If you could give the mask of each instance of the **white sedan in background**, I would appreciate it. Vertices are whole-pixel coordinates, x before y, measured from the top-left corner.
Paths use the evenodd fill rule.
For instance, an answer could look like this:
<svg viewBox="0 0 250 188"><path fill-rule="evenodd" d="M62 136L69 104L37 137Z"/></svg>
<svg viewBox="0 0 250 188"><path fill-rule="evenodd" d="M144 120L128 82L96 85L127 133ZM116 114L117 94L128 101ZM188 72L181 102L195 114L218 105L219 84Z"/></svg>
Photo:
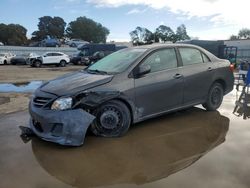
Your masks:
<svg viewBox="0 0 250 188"><path fill-rule="evenodd" d="M11 53L0 53L0 64L6 64L4 65L9 64L10 64L10 61L12 57L14 57L16 56Z"/></svg>
<svg viewBox="0 0 250 188"><path fill-rule="evenodd" d="M70 62L70 59L68 55L61 52L47 52L41 56L33 57L34 58L29 58L30 66L35 67L41 67L43 65L55 65L63 67Z"/></svg>

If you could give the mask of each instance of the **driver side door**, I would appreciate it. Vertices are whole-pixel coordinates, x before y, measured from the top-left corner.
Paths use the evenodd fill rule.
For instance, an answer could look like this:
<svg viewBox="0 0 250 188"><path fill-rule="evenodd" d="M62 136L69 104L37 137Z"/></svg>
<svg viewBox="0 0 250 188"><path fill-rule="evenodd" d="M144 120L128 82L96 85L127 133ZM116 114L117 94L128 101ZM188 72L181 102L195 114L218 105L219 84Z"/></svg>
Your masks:
<svg viewBox="0 0 250 188"><path fill-rule="evenodd" d="M135 85L135 97L136 107L138 108L140 116L139 118L143 118L148 117L162 113L181 106L183 98L183 78L179 71L177 57L175 48L168 48L155 51L148 55L139 66L148 66L148 64L151 68L151 72L134 79Z"/></svg>

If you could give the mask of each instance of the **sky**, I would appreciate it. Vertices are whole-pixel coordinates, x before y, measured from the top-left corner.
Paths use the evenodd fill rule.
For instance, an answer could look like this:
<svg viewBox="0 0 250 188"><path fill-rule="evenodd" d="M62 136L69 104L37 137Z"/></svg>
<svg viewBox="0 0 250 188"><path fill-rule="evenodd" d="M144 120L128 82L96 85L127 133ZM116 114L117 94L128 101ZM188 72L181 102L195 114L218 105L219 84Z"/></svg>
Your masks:
<svg viewBox="0 0 250 188"><path fill-rule="evenodd" d="M204 40L222 40L227 39L233 34L237 35L239 30L243 28L250 28L249 14L250 0L238 0L236 1L226 0L143 0L1 0L0 5L1 9L0 14L0 23L11 24L9 23L22 24L28 31L27 36L30 37L32 32L37 30L38 18L44 16L61 16L67 24L80 16L85 16L99 22L110 30L110 34L107 41L113 40L118 41L130 41L129 32L133 30L138 26L145 27L154 32L157 27L162 24L169 26L175 31L180 24L185 24L187 29L188 35L194 38L198 38Z"/></svg>

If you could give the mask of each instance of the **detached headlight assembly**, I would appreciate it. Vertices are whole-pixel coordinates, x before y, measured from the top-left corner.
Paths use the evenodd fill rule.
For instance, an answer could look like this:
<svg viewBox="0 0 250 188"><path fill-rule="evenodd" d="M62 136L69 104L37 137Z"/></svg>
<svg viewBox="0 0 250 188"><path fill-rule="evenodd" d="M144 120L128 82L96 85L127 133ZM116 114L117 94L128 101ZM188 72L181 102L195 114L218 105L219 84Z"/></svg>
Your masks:
<svg viewBox="0 0 250 188"><path fill-rule="evenodd" d="M72 106L72 99L71 97L68 97L64 98L60 98L54 101L51 107L52 110L66 110L71 108Z"/></svg>

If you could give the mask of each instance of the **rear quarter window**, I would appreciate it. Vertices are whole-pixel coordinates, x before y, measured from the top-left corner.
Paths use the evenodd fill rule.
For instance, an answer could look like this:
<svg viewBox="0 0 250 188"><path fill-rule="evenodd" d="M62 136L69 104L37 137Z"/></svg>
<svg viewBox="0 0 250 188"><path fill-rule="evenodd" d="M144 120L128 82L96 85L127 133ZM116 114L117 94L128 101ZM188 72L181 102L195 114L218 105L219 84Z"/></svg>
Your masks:
<svg viewBox="0 0 250 188"><path fill-rule="evenodd" d="M208 57L208 56L203 53L202 52L203 61L204 63L211 62L211 61Z"/></svg>
<svg viewBox="0 0 250 188"><path fill-rule="evenodd" d="M203 59L201 53L198 49L190 48L179 48L179 50L183 64L183 66L191 65L194 64L198 64L203 63Z"/></svg>

